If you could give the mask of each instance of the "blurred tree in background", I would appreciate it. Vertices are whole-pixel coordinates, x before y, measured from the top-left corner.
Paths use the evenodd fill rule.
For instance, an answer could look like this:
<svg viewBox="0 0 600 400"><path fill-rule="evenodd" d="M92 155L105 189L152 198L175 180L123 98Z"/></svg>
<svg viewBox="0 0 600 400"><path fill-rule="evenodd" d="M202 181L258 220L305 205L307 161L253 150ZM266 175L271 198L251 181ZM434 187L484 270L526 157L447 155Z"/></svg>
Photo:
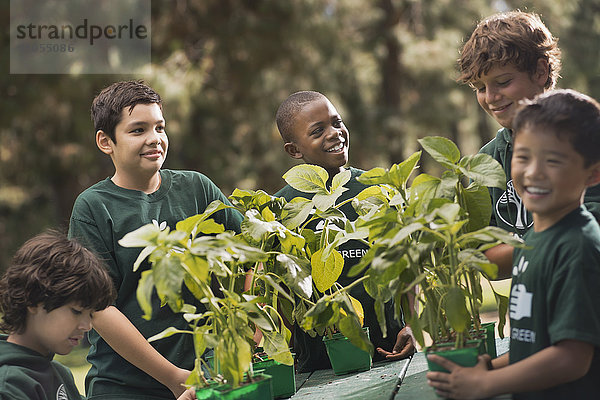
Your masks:
<svg viewBox="0 0 600 400"><path fill-rule="evenodd" d="M1 31L2 59L0 66L1 113L4 123L0 128L0 271L4 269L17 247L30 237L48 227L66 229L74 199L83 189L113 173L111 161L96 149L88 110L94 96L104 87L117 80L144 79L162 95L170 143L166 167L198 170L209 176L227 195L235 188L263 189L271 193L283 186L281 175L294 164L285 154L273 119L279 103L294 91L311 89L326 93L341 113L351 133L350 161L353 166L366 169L377 166L388 167L417 150L416 138L436 134L453 139L465 154L474 152L496 134L497 124L480 110L470 88L455 83L458 50L478 20L492 13L516 8L537 12L559 40L563 53L563 74L558 86L576 88L600 100L600 5L597 0L533 1L467 0L153 0L152 5L152 69L135 75L9 75L9 1L0 5L5 29ZM425 158L421 168L431 168Z"/></svg>

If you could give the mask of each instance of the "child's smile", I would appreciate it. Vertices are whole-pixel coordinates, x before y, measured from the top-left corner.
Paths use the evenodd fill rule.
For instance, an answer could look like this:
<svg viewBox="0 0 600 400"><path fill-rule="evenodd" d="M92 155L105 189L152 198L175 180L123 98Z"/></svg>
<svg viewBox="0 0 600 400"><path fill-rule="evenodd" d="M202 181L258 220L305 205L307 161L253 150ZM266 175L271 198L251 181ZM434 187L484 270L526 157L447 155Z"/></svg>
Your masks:
<svg viewBox="0 0 600 400"><path fill-rule="evenodd" d="M590 181L592 167L584 168L584 159L573 147L567 138L560 138L545 127L527 126L519 131L514 140L514 151L511 164L513 184L525 205L533 214L535 231L541 231L552 225L582 204L582 194Z"/></svg>

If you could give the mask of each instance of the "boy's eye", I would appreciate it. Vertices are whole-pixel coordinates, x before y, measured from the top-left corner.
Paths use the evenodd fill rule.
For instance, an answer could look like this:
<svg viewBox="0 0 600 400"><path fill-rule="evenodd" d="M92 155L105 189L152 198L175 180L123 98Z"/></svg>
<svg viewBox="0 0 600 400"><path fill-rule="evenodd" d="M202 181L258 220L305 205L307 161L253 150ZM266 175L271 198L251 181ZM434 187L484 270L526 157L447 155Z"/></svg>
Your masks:
<svg viewBox="0 0 600 400"><path fill-rule="evenodd" d="M340 119L333 121L333 126L337 128L341 127L341 126L343 123L344 122Z"/></svg>
<svg viewBox="0 0 600 400"><path fill-rule="evenodd" d="M321 127L319 127L317 128L311 132L311 135L315 136L319 136L323 131L323 128Z"/></svg>
<svg viewBox="0 0 600 400"><path fill-rule="evenodd" d="M132 133L140 133L144 132L144 129L140 127L141 128L137 128L129 132Z"/></svg>
<svg viewBox="0 0 600 400"><path fill-rule="evenodd" d="M504 86L508 85L511 81L510 78L509 80L501 81L503 82L498 82L499 85Z"/></svg>
<svg viewBox="0 0 600 400"><path fill-rule="evenodd" d="M156 130L160 132L163 132L165 129L165 127L163 126L157 126Z"/></svg>
<svg viewBox="0 0 600 400"><path fill-rule="evenodd" d="M81 315L82 313L82 311L74 308L71 308L72 313L75 315Z"/></svg>
<svg viewBox="0 0 600 400"><path fill-rule="evenodd" d="M478 93L485 93L485 86L481 86L477 87L474 86L474 90Z"/></svg>

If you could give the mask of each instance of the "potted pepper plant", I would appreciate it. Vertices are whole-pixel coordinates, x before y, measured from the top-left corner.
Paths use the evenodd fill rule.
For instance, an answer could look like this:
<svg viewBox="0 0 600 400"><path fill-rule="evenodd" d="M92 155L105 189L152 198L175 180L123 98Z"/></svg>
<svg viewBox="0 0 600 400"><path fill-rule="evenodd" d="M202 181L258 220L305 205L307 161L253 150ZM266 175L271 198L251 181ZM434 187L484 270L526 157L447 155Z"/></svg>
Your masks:
<svg viewBox="0 0 600 400"><path fill-rule="evenodd" d="M264 192L234 191L230 199L235 206L249 217L242 225L242 230L253 224L248 241L262 248L278 253L254 272L259 279L280 275L283 279L282 286L294 287L289 271L309 271L311 282L311 290L293 290L295 301L286 308L287 299L279 299L280 311L286 318L311 334L325 336L326 347L336 335L336 342L347 342L353 351L358 351L359 357L353 357L354 361L362 360L360 365L354 366L332 360L333 370L340 373L371 368L372 346L366 333L362 328L362 308L359 302L348 295L348 291L361 281L354 282L343 288L337 281L343 269L344 259L335 247L347 240L365 237L367 231L355 232L352 224L339 209L345 203L335 204L344 190L343 186L351 178L348 170L333 177L331 187L327 187L328 174L322 167L304 164L292 168L283 176L287 183L298 190L308 193L314 193L312 199L297 197L288 202L268 196ZM307 227L315 220L321 220L323 228L317 232ZM263 285L268 298L275 291Z"/></svg>
<svg viewBox="0 0 600 400"><path fill-rule="evenodd" d="M271 358L287 365L294 363L278 315L264 303L263 298L243 292L243 282L249 265L267 260L269 255L259 249L249 245L232 232L224 232L222 225L215 223L209 216L227 206L220 202L213 202L204 213L179 221L175 230L161 229L152 223L126 235L119 243L126 247L144 247L134 266L138 268L142 261L148 257L151 268L142 272L137 293L138 301L147 318L151 317L150 297L156 292L162 302L177 312L181 312L189 324L191 330L180 330L169 328L148 340L157 340L175 334L192 334L194 339L194 349L196 356L196 365L186 384L197 388L197 398L273 398L269 375L254 374L252 368L252 347L255 330L260 330L264 338L264 348ZM184 303L182 293L183 286L200 302L200 307ZM202 356L207 348L214 349L213 366L208 365Z"/></svg>
<svg viewBox="0 0 600 400"><path fill-rule="evenodd" d="M360 215L356 226L368 228L372 247L359 264L354 267L350 274L356 274L362 271L368 276L365 286L380 307L391 298L395 299L395 304L401 305L404 316L411 327L419 344L424 347L424 333L429 334L433 343L429 350L447 347L442 344L449 341L457 352L468 346L468 340L477 336L481 328L480 308L483 298L481 281L496 278L497 266L489 262L482 252L499 243L506 243L517 246L522 245L521 241L500 228L487 226L492 212L487 186L503 187L505 183L504 172L497 162L485 154L462 157L456 145L444 137L427 137L419 140L425 151L443 167L440 178L425 173L417 174L409 186L409 179L417 168L422 152L415 153L401 163L393 166L388 170L377 168L365 172L358 180L374 185L354 199ZM492 288L499 311L498 330L501 336L509 300ZM386 317L378 311L378 320L383 327ZM477 350L467 365L476 362ZM445 351L443 356L452 357ZM401 312L398 305L397 314Z"/></svg>

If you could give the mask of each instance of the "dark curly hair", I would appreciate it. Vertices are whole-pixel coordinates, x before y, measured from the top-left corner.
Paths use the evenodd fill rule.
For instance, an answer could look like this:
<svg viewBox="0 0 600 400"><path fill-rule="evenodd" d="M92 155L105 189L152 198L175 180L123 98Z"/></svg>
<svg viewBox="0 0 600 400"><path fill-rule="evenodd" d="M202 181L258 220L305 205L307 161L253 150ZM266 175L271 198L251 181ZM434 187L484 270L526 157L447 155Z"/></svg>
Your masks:
<svg viewBox="0 0 600 400"><path fill-rule="evenodd" d="M101 310L112 304L115 298L115 291L112 279L101 261L89 250L73 239L69 239L62 233L52 230L40 234L28 240L15 254L11 264L0 281L0 330L9 333L21 334L25 331L28 307L42 305L49 312L66 304L73 302L86 309Z"/></svg>

